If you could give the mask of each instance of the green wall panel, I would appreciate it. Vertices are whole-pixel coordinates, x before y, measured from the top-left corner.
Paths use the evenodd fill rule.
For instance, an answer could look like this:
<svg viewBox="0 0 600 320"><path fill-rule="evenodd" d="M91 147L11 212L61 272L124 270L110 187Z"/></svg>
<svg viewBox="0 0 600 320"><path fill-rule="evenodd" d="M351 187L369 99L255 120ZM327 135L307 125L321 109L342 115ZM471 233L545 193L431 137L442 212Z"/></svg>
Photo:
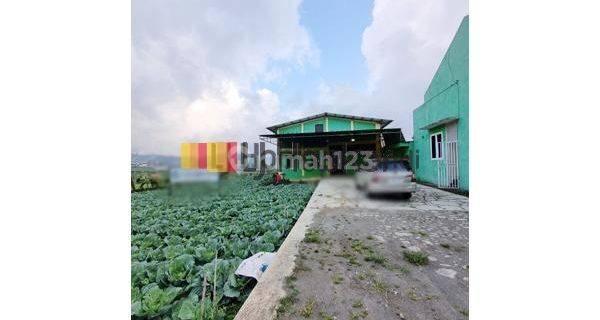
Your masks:
<svg viewBox="0 0 600 320"><path fill-rule="evenodd" d="M352 120L354 123L354 130L370 130L378 128L375 122L348 119L344 118L330 117L323 117L315 119L277 129L277 133L281 134L300 133L302 132L307 133L315 132L315 125L319 124L323 125L324 131L348 131L352 130ZM301 130L303 125L303 131Z"/></svg>
<svg viewBox="0 0 600 320"><path fill-rule="evenodd" d="M301 125L299 124L295 124L293 125L292 125L278 129L278 133L281 134L300 133L301 133Z"/></svg>
<svg viewBox="0 0 600 320"><path fill-rule="evenodd" d="M447 134L445 128L446 124L441 124L437 127L422 129L444 119L454 118L458 119L457 124L458 158L460 189L469 190L469 63L469 19L467 15L463 20L438 69L424 95L424 103L413 111L413 169L418 180L437 184L437 160L432 160L429 139L431 134L439 131L443 132L443 141L446 142Z"/></svg>
<svg viewBox="0 0 600 320"><path fill-rule="evenodd" d="M347 131L351 130L351 120L349 119L330 117L328 117L328 131Z"/></svg>
<svg viewBox="0 0 600 320"><path fill-rule="evenodd" d="M364 121L354 120L354 129L357 130L369 130L376 129L376 125L374 122L370 122Z"/></svg>
<svg viewBox="0 0 600 320"><path fill-rule="evenodd" d="M310 133L315 132L315 125L319 124L323 125L323 129L325 132L325 118L323 117L324 118L319 118L304 122L304 132L306 133Z"/></svg>

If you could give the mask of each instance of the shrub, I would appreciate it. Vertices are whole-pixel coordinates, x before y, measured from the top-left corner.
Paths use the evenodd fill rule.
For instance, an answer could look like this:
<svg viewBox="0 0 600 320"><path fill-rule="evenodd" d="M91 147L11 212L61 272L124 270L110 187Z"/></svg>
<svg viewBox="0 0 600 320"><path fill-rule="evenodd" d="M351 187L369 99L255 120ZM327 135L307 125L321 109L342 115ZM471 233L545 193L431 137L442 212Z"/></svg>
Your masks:
<svg viewBox="0 0 600 320"><path fill-rule="evenodd" d="M428 255L420 251L415 252L413 251L404 251L403 254L405 260L415 265L427 265L429 262Z"/></svg>

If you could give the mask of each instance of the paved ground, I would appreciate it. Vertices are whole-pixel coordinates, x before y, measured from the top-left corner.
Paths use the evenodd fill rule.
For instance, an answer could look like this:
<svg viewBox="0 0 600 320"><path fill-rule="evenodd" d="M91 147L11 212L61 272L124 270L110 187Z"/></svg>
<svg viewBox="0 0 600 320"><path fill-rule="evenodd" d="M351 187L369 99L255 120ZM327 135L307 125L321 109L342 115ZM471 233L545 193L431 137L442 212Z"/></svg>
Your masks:
<svg viewBox="0 0 600 320"><path fill-rule="evenodd" d="M300 255L296 261L293 276L287 279L287 296L278 307L278 319L468 319L468 198L421 185L410 201L386 198L370 199L355 189L352 180L347 178L332 178L321 181L316 196L324 198L304 241L299 245ZM405 260L403 252L421 252L428 255L429 263L425 265L414 265Z"/></svg>

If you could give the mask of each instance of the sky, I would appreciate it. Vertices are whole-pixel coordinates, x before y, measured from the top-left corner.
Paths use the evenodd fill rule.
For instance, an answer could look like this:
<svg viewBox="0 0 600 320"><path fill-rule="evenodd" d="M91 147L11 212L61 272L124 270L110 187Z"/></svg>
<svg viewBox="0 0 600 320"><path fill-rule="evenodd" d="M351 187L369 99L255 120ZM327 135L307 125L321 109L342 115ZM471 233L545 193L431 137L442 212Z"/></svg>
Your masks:
<svg viewBox="0 0 600 320"><path fill-rule="evenodd" d="M390 128L401 128L406 139L412 139L412 111L423 103L423 95L463 17L468 14L468 2L464 0L261 0L247 1L213 0L134 0L132 4L132 152L138 154L178 155L180 142L222 141L259 142L258 135L269 133L265 127L314 114L328 112L391 119Z"/></svg>

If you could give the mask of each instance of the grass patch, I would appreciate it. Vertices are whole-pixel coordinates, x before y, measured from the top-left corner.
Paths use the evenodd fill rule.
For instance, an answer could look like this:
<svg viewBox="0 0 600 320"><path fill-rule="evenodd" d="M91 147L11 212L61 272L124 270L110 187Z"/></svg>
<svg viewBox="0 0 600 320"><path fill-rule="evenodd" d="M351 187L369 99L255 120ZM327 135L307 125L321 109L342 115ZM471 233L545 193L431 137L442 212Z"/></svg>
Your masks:
<svg viewBox="0 0 600 320"><path fill-rule="evenodd" d="M413 301L418 301L420 300L418 295L415 289L413 288L412 288L408 290L407 291L406 293L408 298Z"/></svg>
<svg viewBox="0 0 600 320"><path fill-rule="evenodd" d="M410 269L406 266L400 266L398 269L398 271L404 275L408 275L410 273Z"/></svg>
<svg viewBox="0 0 600 320"><path fill-rule="evenodd" d="M310 298L306 304L303 308L299 310L299 314L304 317L307 318L311 317L313 312L316 301L315 302L314 298Z"/></svg>
<svg viewBox="0 0 600 320"><path fill-rule="evenodd" d="M389 286L385 283L382 281L378 279L376 279L373 283L373 288L378 292L382 294L387 292L389 288Z"/></svg>
<svg viewBox="0 0 600 320"><path fill-rule="evenodd" d="M326 312L322 310L322 311L319 312L319 316L320 316L322 320L334 320L334 317Z"/></svg>
<svg viewBox="0 0 600 320"><path fill-rule="evenodd" d="M290 292L287 295L280 299L279 304L277 308L277 313L282 314L286 313L292 310L292 308L297 300L297 297L299 293L293 282L297 280L294 274L285 278L285 283Z"/></svg>
<svg viewBox="0 0 600 320"><path fill-rule="evenodd" d="M410 300L417 301L428 301L433 299L437 299L438 297L434 295L426 295L420 296L416 290L415 288L410 288L410 289L406 291L407 296Z"/></svg>
<svg viewBox="0 0 600 320"><path fill-rule="evenodd" d="M343 278L342 276L338 274L334 274L332 277L332 280L334 284L339 284L343 282Z"/></svg>
<svg viewBox="0 0 600 320"><path fill-rule="evenodd" d="M355 256L351 256L348 260L348 263L352 265L359 266L361 265L358 261Z"/></svg>
<svg viewBox="0 0 600 320"><path fill-rule="evenodd" d="M290 288L294 286L293 282L297 280L297 276L296 278L295 274L293 274L291 275L286 277L285 280L286 285Z"/></svg>
<svg viewBox="0 0 600 320"><path fill-rule="evenodd" d="M354 255L344 250L342 253L338 254L334 254L334 256L339 257L341 257L347 259L349 264L359 266L360 264Z"/></svg>
<svg viewBox="0 0 600 320"><path fill-rule="evenodd" d="M404 251L403 254L405 260L412 264L417 265L427 265L429 262L428 255L420 251L415 252L411 251Z"/></svg>
<svg viewBox="0 0 600 320"><path fill-rule="evenodd" d="M361 272L357 274L357 278L360 280L370 279L374 279L375 275L372 271L367 271L365 272Z"/></svg>
<svg viewBox="0 0 600 320"><path fill-rule="evenodd" d="M356 300L352 305L353 308L362 308L364 306L362 301L360 300Z"/></svg>
<svg viewBox="0 0 600 320"><path fill-rule="evenodd" d="M381 254L373 251L371 251L364 257L365 261L373 262L379 264L384 264L387 260L388 259Z"/></svg>
<svg viewBox="0 0 600 320"><path fill-rule="evenodd" d="M352 249L359 253L363 253L364 250L369 250L369 247L364 245L362 241L360 240L352 240L351 244L350 245Z"/></svg>
<svg viewBox="0 0 600 320"><path fill-rule="evenodd" d="M468 318L469 316L469 311L464 309L459 310L459 312L464 316Z"/></svg>
<svg viewBox="0 0 600 320"><path fill-rule="evenodd" d="M306 233L305 237L305 241L309 243L321 243L321 238L320 231L316 229L309 229Z"/></svg>
<svg viewBox="0 0 600 320"><path fill-rule="evenodd" d="M337 253L333 255L337 257L341 257L347 259L348 259L353 256L352 254L344 250L340 253Z"/></svg>
<svg viewBox="0 0 600 320"><path fill-rule="evenodd" d="M359 312L350 312L350 315L349 319L354 320L363 319L367 317L368 316L368 312L365 310L363 310Z"/></svg>
<svg viewBox="0 0 600 320"><path fill-rule="evenodd" d="M286 295L285 297L281 298L279 302L279 306L277 308L277 313L280 314L289 313L287 312L291 311L297 299L299 292L296 288L290 288L291 292Z"/></svg>

